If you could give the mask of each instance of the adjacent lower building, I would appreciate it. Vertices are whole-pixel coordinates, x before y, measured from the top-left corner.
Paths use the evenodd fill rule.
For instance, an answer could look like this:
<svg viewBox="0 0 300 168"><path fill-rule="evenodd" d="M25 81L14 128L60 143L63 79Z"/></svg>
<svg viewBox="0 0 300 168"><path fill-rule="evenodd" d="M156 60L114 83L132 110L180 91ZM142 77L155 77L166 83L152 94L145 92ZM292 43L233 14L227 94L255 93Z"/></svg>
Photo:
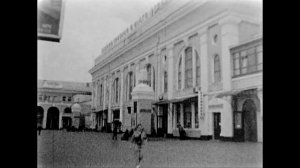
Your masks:
<svg viewBox="0 0 300 168"><path fill-rule="evenodd" d="M110 124L115 120L120 120L125 128L132 128L141 122L146 128L146 133L158 136L179 136L177 124L181 124L184 128L188 137L202 139L217 139L245 141L262 141L263 113L262 102L262 66L263 62L262 55L262 4L258 1L246 1L190 0L186 1L176 0L169 0L161 2L102 49L102 53L96 58L94 67L89 71L92 76L93 87L92 96L92 108L96 128L100 130L111 130Z"/></svg>
<svg viewBox="0 0 300 168"><path fill-rule="evenodd" d="M91 94L92 88L91 83L69 82L64 81L44 80L38 80L38 84L37 121L38 126L41 126L45 129L56 129L69 128L73 126L76 128L82 127L89 128L91 127Z"/></svg>

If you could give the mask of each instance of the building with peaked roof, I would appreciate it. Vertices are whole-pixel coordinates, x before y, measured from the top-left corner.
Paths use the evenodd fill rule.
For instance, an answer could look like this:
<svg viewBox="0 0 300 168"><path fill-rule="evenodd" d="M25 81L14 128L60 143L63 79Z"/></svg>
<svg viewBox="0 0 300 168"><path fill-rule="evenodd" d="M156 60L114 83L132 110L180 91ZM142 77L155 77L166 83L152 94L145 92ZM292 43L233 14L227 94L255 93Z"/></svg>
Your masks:
<svg viewBox="0 0 300 168"><path fill-rule="evenodd" d="M102 49L102 53L95 60L95 64L89 71L92 76L93 87L92 104L93 112L96 116L97 128L107 127L115 120L120 120L126 128L134 127L139 123L146 125L148 134L155 134L159 136L179 136L177 124L181 124L184 128L188 137L202 139L225 139L245 141L262 141L263 110L262 91L262 3L258 1L243 1L233 0L229 1L215 0L166 0L157 5ZM146 81L140 74L145 71ZM140 84L148 84L148 88ZM153 97L150 90L153 89Z"/></svg>
<svg viewBox="0 0 300 168"><path fill-rule="evenodd" d="M45 129L58 129L65 128L73 126L75 127L79 127L81 121L81 125L85 125L84 122L86 121L81 118L86 118L90 120L91 104L91 94L92 88L91 83L75 82L62 81L46 80L38 80L38 88L37 117L38 125L42 126Z"/></svg>

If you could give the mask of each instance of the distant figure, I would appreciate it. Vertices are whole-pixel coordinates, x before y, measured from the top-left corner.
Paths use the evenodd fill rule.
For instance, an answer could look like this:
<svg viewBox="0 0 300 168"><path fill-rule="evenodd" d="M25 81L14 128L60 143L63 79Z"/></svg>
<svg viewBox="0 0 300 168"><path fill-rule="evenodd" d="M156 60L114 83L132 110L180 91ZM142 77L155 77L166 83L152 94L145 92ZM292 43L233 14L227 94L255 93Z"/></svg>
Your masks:
<svg viewBox="0 0 300 168"><path fill-rule="evenodd" d="M178 123L177 126L179 131L180 139L183 140L184 140L186 136L186 132L185 131L181 125L181 124Z"/></svg>
<svg viewBox="0 0 300 168"><path fill-rule="evenodd" d="M117 122L115 121L113 124L113 135L112 139L115 140L117 140L118 126Z"/></svg>
<svg viewBox="0 0 300 168"><path fill-rule="evenodd" d="M40 123L38 123L38 129L37 127L38 131L38 135L42 134L41 133L42 127Z"/></svg>
<svg viewBox="0 0 300 168"><path fill-rule="evenodd" d="M143 142L147 139L146 132L145 134L144 129L141 124L138 124L134 130L132 137L132 142L134 145L135 152L134 152L136 156L137 159L136 168L139 168L140 167L140 163L143 157L141 153L142 145L145 143Z"/></svg>

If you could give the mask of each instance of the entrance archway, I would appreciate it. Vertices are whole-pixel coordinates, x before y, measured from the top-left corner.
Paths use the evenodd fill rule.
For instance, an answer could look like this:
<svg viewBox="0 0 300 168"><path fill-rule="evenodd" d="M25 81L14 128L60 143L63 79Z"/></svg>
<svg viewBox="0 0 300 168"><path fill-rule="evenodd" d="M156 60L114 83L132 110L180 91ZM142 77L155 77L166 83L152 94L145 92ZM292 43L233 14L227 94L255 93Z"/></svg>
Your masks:
<svg viewBox="0 0 300 168"><path fill-rule="evenodd" d="M244 115L244 140L247 141L257 142L257 122L256 113L257 109L255 104L253 100L251 99L249 99L244 102L242 110Z"/></svg>
<svg viewBox="0 0 300 168"><path fill-rule="evenodd" d="M46 128L49 129L59 129L59 109L56 107L50 107L47 112L47 119Z"/></svg>
<svg viewBox="0 0 300 168"><path fill-rule="evenodd" d="M41 106L37 106L37 125L42 127L43 124L44 110Z"/></svg>

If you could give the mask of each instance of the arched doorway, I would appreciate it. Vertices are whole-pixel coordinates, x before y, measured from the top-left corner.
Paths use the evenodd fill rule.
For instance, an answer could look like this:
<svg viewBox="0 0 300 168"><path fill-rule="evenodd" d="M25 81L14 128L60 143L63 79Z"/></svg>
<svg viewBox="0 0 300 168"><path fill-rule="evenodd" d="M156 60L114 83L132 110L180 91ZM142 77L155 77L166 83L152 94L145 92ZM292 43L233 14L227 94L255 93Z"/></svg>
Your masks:
<svg viewBox="0 0 300 168"><path fill-rule="evenodd" d="M249 99L244 102L242 110L244 115L244 140L247 141L257 142L257 122L256 113L257 109L255 104L253 100L251 99Z"/></svg>
<svg viewBox="0 0 300 168"><path fill-rule="evenodd" d="M42 128L43 124L44 110L41 106L37 106L37 124L38 128L40 125Z"/></svg>
<svg viewBox="0 0 300 168"><path fill-rule="evenodd" d="M59 109L56 107L50 107L48 110L47 115L47 119L46 128L49 129L59 129Z"/></svg>
<svg viewBox="0 0 300 168"><path fill-rule="evenodd" d="M63 116L62 118L63 128L70 128L72 125L72 118L69 116ZM64 109L64 113L67 114L71 114L71 108L67 107Z"/></svg>

